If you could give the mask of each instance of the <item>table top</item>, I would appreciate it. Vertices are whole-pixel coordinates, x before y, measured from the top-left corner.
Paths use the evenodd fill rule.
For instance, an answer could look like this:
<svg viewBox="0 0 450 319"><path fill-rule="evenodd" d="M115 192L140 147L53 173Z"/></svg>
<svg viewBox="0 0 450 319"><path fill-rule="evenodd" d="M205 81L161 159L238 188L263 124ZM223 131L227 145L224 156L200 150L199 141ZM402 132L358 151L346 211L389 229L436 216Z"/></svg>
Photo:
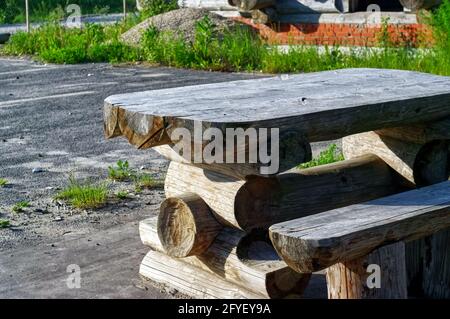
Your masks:
<svg viewBox="0 0 450 319"><path fill-rule="evenodd" d="M151 115L170 116L194 120L213 122L252 122L319 113L341 109L355 109L360 106L373 105L401 101L406 108L410 101L426 97L437 96L450 102L450 77L445 77L407 71L374 69L344 69L340 70L304 74L279 76L268 78L227 82L174 88L116 95L106 98L107 103L123 107L130 111Z"/></svg>
<svg viewBox="0 0 450 319"><path fill-rule="evenodd" d="M163 126L172 128L181 127L192 129L196 121L201 121L203 127L217 127L223 130L228 127L278 127L280 131L293 129L302 133L310 142L334 139L361 132L436 120L450 116L450 77L446 77L408 71L376 69L344 69L340 70L292 75L284 75L268 78L227 82L140 92L110 96L105 101L105 121L106 135L111 137L121 135L118 128L129 131L138 130L140 135L145 135L145 129L155 132L157 123L159 131ZM117 115L117 110L124 111Z"/></svg>

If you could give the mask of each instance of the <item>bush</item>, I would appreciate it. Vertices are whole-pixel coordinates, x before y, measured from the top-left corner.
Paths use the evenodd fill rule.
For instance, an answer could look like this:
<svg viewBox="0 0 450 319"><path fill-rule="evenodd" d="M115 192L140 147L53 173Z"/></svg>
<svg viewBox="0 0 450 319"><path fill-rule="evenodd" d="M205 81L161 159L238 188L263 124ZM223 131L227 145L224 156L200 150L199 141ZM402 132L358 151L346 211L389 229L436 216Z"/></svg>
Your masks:
<svg viewBox="0 0 450 319"><path fill-rule="evenodd" d="M177 67L185 67L197 69L206 69L220 71L231 71L254 70L260 66L262 57L265 47L259 38L246 28L237 28L219 33L210 19L206 16L201 20L196 23L195 38L194 42L185 42L181 36L170 32L160 32L154 28L150 28L144 33L143 40L143 49L145 58L151 62L164 64Z"/></svg>

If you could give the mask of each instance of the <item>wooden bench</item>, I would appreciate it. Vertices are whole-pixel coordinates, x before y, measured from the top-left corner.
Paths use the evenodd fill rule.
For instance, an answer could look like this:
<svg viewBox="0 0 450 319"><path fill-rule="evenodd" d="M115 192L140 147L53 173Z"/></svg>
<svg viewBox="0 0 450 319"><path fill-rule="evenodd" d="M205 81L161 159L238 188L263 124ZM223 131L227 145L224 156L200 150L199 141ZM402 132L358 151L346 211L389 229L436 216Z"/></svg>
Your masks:
<svg viewBox="0 0 450 319"><path fill-rule="evenodd" d="M330 298L359 298L368 297L407 298L407 276L406 272L404 242L422 238L440 231L450 228L450 182L443 182L432 186L334 210L274 225L270 229L270 237L278 253L291 268L301 273L310 273L327 268L328 294ZM367 286L366 281L369 274L366 267L371 264L377 264L381 269L381 287L372 289Z"/></svg>
<svg viewBox="0 0 450 319"><path fill-rule="evenodd" d="M448 180L450 173L450 78L405 71L370 69L348 69L343 70L193 86L117 95L106 98L104 108L105 134L107 138L123 136L140 149L153 148L171 161L166 175L164 199L157 219L143 221L140 228L141 238L152 249L143 261L140 272L144 277L176 287L181 291L195 297L210 298L279 298L301 294L311 273L298 273L277 255L268 237L268 230L271 225L381 198L420 186L426 186ZM268 164L263 161L223 162L195 161L209 146L213 136L198 134L199 130L212 129L226 136L229 129L279 129L279 170L266 174L260 169ZM425 295L433 297L445 295L450 288L436 292L440 284L438 279L429 280L422 267L424 252L432 250L435 257L425 269L436 267L445 259L450 240L448 230L442 238L436 235L405 244L408 282L427 283ZM301 170L296 165L311 160L311 142L342 138L345 161ZM257 136L258 141L272 146L278 135ZM191 147L183 157L175 151L178 143ZM173 133L182 128L189 133L189 138L181 138ZM240 150L247 155L255 150L245 142ZM237 149L227 150L224 142L223 160L228 153L236 155ZM450 265L443 269L450 279ZM197 278L195 288L191 282Z"/></svg>

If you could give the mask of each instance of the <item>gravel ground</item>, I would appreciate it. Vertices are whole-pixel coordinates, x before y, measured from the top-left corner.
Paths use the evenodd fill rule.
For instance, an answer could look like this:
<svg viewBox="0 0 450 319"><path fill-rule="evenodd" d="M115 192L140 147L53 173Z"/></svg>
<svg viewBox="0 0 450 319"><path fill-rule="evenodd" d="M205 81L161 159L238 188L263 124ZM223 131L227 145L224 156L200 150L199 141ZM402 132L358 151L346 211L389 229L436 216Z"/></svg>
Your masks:
<svg viewBox="0 0 450 319"><path fill-rule="evenodd" d="M138 275L139 264L148 249L141 244L138 232L138 221L155 214L163 197L162 189L145 190L141 193L135 193L133 183L111 183L110 188L114 192L120 189L129 189L131 198L126 200L110 199L108 205L98 210L73 210L62 202L53 200L56 193L67 184L71 174L78 178L102 182L106 180L108 166L114 165L119 159L128 160L132 168L162 179L168 162L152 150L137 151L123 139L104 140L102 107L104 98L113 94L249 78L255 76L248 74L232 74L203 72L165 68L153 68L134 65L116 67L106 64L88 64L67 66L45 65L27 60L0 58L0 177L7 180L8 184L0 189L0 219L10 220L12 227L0 229L0 297L13 298L132 298L156 298L179 297L176 292L161 293L162 287L144 287ZM66 267L69 263L79 264L86 275L82 289L69 291L60 279L67 276ZM30 206L20 213L12 213L12 207L20 201L28 201ZM111 274L118 275L111 279Z"/></svg>
<svg viewBox="0 0 450 319"><path fill-rule="evenodd" d="M153 285L145 286L138 275L139 264L148 249L141 244L138 232L138 221L156 214L164 192L157 188L136 193L132 182L110 183L111 191L128 190L131 198L124 200L111 198L106 206L97 210L75 210L54 199L55 194L68 183L69 176L101 182L107 180L107 168L120 159L129 161L132 168L163 179L168 162L152 150L137 151L123 139L104 140L102 105L105 98L112 94L250 78L261 75L205 72L133 65L115 67L107 64L87 64L66 66L46 65L27 60L0 58L0 177L9 181L5 187L0 187L0 218L11 221L11 227L0 230L0 298L182 298L177 292ZM80 265L84 275L82 289L68 290L63 280L67 275L66 266L73 263ZM311 297L324 297L323 276L317 275L307 294ZM27 201L31 205L20 213L14 213L11 208L20 201ZM328 143L315 145L316 153Z"/></svg>
<svg viewBox="0 0 450 319"><path fill-rule="evenodd" d="M144 171L160 179L168 162L151 150L137 151L123 139L105 141L103 134L102 104L104 99L111 94L247 78L252 75L197 72L165 68L115 67L105 64L90 64L70 66L43 65L28 61L0 59L0 177L7 179L8 185L0 189L0 218L10 219L13 227L1 231L0 250L18 246L39 244L40 239L56 238L68 232L79 233L138 219L156 209L162 195L162 189L145 191L141 194L133 194L133 183L115 183L110 186L114 189L130 189L132 199L123 201L114 200L103 209L92 211L73 211L61 202L53 200L54 195L67 184L69 175L73 174L76 178L100 181L107 178L107 168L120 159L129 161L131 167ZM12 214L12 206L21 201L28 201L31 206L22 213Z"/></svg>

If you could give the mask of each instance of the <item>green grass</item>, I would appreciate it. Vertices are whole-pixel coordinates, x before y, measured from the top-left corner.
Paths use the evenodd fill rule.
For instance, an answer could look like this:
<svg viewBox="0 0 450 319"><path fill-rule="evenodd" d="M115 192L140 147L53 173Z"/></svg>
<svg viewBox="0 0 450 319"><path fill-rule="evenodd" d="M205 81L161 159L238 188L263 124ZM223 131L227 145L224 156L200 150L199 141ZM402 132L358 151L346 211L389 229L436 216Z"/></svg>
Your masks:
<svg viewBox="0 0 450 319"><path fill-rule="evenodd" d="M129 195L127 191L119 191L116 193L116 197L121 200L123 200L129 198Z"/></svg>
<svg viewBox="0 0 450 319"><path fill-rule="evenodd" d="M69 185L61 191L56 195L55 199L59 199L67 201L68 204L76 208L85 209L89 209L98 208L105 205L107 201L108 195L108 187L104 184L97 185L90 182L81 182L76 180L72 176L69 179Z"/></svg>
<svg viewBox="0 0 450 319"><path fill-rule="evenodd" d="M129 167L129 165L128 161L124 161L120 160L116 163L116 166L112 166L108 167L108 175L110 179L117 181L127 181L132 179L136 176L135 175L134 171Z"/></svg>
<svg viewBox="0 0 450 319"><path fill-rule="evenodd" d="M74 28L72 29L65 28L55 23L49 23L39 28L34 30L29 33L24 32L20 32L13 35L7 45L3 48L3 53L10 55L33 55L46 62L64 64L62 63L71 64L87 62L109 62L113 63L124 62L130 62L140 60L139 50L128 46L120 42L119 38L122 32L129 28L129 24L121 23L111 26L87 25L81 29Z"/></svg>
<svg viewBox="0 0 450 319"><path fill-rule="evenodd" d="M1 219L0 220L0 229L4 228L8 228L10 226L10 222L9 220Z"/></svg>
<svg viewBox="0 0 450 319"><path fill-rule="evenodd" d="M135 177L135 188L136 192L140 192L144 189L148 189L161 188L164 186L164 182L161 180L153 178L151 175L147 174L142 174Z"/></svg>
<svg viewBox="0 0 450 319"><path fill-rule="evenodd" d="M12 207L12 211L15 213L20 213L24 211L24 209L29 207L30 206L29 202L25 201L22 201L17 203Z"/></svg>
<svg viewBox="0 0 450 319"><path fill-rule="evenodd" d="M6 186L8 184L8 180L4 179L5 178L0 178L0 188Z"/></svg>
<svg viewBox="0 0 450 319"><path fill-rule="evenodd" d="M309 162L305 163L299 165L299 168L304 169L322 165L329 164L344 160L344 156L343 156L342 152L341 152L337 150L337 146L335 144L331 144L328 148L320 153L318 157Z"/></svg>
<svg viewBox="0 0 450 319"><path fill-rule="evenodd" d="M407 47L398 48L392 47L387 35L382 32L380 36L380 42L381 48L372 49L368 48L362 51L354 50L348 53L342 53L338 47L329 47L322 53L315 47L292 46L286 52L266 45L257 36L247 29L241 28L226 31L222 34L217 34L211 22L207 18L197 23L194 43L186 43L179 35L172 33L161 33L151 27L143 36L143 51L144 59L151 62L177 67L223 71L261 71L267 73L311 72L347 68L380 68L412 70L444 75L450 75L450 60L449 39L439 35L439 42L434 49L420 51ZM445 17L432 24L439 34L448 34ZM440 9L450 16L450 6L446 8L450 0L446 0L446 4Z"/></svg>
<svg viewBox="0 0 450 319"><path fill-rule="evenodd" d="M141 48L130 47L120 42L119 35L139 21L133 20L111 26L87 26L82 29L66 29L58 25L50 23L28 34L24 33L15 34L2 51L11 55L34 55L46 62L59 63L104 62L126 62L143 61L176 67L222 71L253 71L269 73L286 73L309 72L347 68L378 68L410 70L450 76L450 0L444 0L443 4L433 12L428 21L432 28L436 42L433 48L426 50L416 50L407 46L399 48L394 48L386 27L389 21L384 21L379 37L380 48L374 49L368 48L362 51L352 51L344 54L338 47L327 47L324 53L313 47L291 47L286 53L267 45L248 28L236 28L218 32L211 21L206 17L196 24L194 42L186 42L179 33L159 32L154 28L148 29L144 34ZM154 14L162 10L169 10L170 7L159 6L162 2L155 2L155 6L147 14Z"/></svg>
<svg viewBox="0 0 450 319"><path fill-rule="evenodd" d="M54 18L61 18L66 16L69 14L63 9L69 4L78 4L80 7L83 15L90 14L123 13L123 2L120 0L41 0L29 0L30 10L30 20L33 22L40 22L47 21ZM5 23L21 23L25 22L25 9L24 0L0 0L0 24ZM136 0L127 0L127 7L130 12L135 10Z"/></svg>

